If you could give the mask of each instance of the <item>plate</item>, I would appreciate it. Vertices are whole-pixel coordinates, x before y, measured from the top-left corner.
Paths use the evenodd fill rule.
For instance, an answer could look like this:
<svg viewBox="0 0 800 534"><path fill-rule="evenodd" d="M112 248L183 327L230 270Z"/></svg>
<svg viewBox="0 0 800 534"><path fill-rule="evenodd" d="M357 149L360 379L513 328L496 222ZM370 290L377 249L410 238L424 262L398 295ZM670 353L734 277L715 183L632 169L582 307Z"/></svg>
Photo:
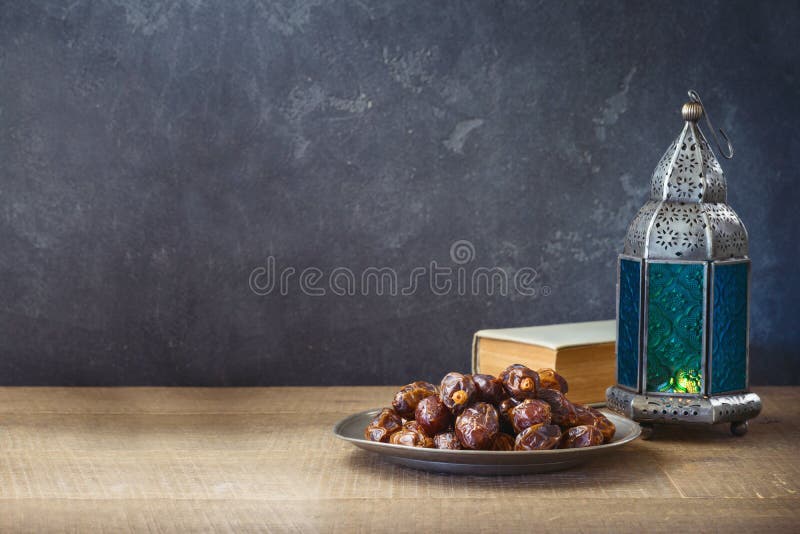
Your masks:
<svg viewBox="0 0 800 534"><path fill-rule="evenodd" d="M607 411L602 411L616 426L616 434L610 443L586 448L536 451L492 451L448 450L410 447L385 443L373 442L363 438L365 426L381 411L378 409L355 413L339 421L334 427L333 431L336 436L358 447L379 454L389 461L407 467L429 471L475 475L508 475L549 472L570 468L583 463L593 458L611 453L640 436L642 428L637 423Z"/></svg>

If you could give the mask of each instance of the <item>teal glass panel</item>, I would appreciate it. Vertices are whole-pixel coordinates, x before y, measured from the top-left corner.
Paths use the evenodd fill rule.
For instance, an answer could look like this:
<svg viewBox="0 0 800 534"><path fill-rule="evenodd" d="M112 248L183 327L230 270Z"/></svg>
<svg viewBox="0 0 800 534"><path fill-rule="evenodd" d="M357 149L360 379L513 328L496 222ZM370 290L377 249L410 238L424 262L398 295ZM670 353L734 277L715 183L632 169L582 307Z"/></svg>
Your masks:
<svg viewBox="0 0 800 534"><path fill-rule="evenodd" d="M619 305L617 327L617 383L634 389L638 387L640 311L641 281L641 262L620 258Z"/></svg>
<svg viewBox="0 0 800 534"><path fill-rule="evenodd" d="M715 264L713 272L713 330L712 334L710 390L711 394L744 390L746 385L747 362L747 306L748 262L727 264Z"/></svg>
<svg viewBox="0 0 800 534"><path fill-rule="evenodd" d="M659 263L648 263L648 302L646 391L670 393L702 393L702 365L704 313L704 291L705 264Z"/></svg>

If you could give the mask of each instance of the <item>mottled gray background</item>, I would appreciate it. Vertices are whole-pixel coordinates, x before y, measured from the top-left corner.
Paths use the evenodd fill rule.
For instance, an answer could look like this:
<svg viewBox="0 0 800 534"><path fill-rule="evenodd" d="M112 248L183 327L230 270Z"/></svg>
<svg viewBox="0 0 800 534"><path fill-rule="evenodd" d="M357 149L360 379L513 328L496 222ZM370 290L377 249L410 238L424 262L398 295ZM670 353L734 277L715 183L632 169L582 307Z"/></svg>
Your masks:
<svg viewBox="0 0 800 534"><path fill-rule="evenodd" d="M716 122L730 132L738 157L723 163L729 182L729 199L749 228L753 262L752 371L753 383L799 383L798 207L800 15L797 2L457 2L192 0L171 2L6 0L0 4L0 384L93 384L240 385L396 383L467 367L472 332L484 328L613 317L615 264L628 223L645 200L652 168L683 125L678 113L688 87L699 90ZM402 278L433 261L451 267L450 246L457 240L470 240L476 255L465 267L535 268L537 296L437 295L425 286L412 295L308 296L295 283L286 294L257 295L248 287L251 273L274 256L277 269L316 267L326 274L339 265L357 273L369 266L394 267Z"/></svg>

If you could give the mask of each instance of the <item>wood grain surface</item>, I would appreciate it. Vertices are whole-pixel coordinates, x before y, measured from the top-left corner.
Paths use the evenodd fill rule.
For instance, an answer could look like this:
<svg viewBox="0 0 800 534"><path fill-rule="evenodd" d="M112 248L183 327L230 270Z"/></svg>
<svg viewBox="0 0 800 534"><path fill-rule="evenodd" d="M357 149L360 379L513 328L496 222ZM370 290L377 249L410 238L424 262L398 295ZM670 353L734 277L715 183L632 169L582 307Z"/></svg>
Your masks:
<svg viewBox="0 0 800 534"><path fill-rule="evenodd" d="M423 532L529 532L533 531L634 532L794 531L800 519L800 388L757 388L765 407L744 438L731 437L726 426L686 428L660 427L653 442L639 441L584 466L560 473L505 477L471 477L425 473L395 466L335 438L330 430L336 421L349 413L388 404L394 388L387 387L225 389L183 388L0 388L0 532Z"/></svg>

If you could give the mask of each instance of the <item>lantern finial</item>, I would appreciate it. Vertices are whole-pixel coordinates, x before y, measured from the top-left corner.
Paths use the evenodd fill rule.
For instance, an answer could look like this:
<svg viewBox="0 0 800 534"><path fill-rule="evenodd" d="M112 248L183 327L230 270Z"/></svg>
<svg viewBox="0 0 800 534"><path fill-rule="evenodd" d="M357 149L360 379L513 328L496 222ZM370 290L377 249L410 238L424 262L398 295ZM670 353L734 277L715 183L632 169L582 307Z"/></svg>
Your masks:
<svg viewBox="0 0 800 534"><path fill-rule="evenodd" d="M701 104L697 102L688 102L683 105L681 112L683 119L688 122L696 122L702 117L703 113L703 109Z"/></svg>

